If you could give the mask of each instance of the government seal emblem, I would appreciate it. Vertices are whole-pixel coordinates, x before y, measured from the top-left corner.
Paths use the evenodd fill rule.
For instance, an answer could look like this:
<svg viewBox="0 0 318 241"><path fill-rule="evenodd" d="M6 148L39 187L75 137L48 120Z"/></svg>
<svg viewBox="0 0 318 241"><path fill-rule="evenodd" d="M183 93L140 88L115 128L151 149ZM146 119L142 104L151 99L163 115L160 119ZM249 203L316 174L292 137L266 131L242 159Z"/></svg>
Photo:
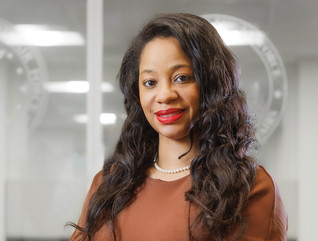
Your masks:
<svg viewBox="0 0 318 241"><path fill-rule="evenodd" d="M283 114L287 98L287 79L284 65L280 55L274 45L264 33L254 26L246 21L232 16L217 14L202 15L217 29L224 41L238 57L240 63L249 62L241 66L241 87L245 92L247 96L247 100L250 110L255 117L256 121L256 136L260 143L265 143L277 127Z"/></svg>
<svg viewBox="0 0 318 241"><path fill-rule="evenodd" d="M9 41L11 36L23 38L15 28L13 24L5 20L0 19L0 68L2 81L5 81L6 91L6 101L8 106L7 111L8 116L7 120L9 125L12 123L17 124L23 122L27 127L29 133L34 131L41 121L46 109L48 97L47 93L44 89L44 83L48 81L48 75L45 62L39 50L32 46L17 45Z"/></svg>

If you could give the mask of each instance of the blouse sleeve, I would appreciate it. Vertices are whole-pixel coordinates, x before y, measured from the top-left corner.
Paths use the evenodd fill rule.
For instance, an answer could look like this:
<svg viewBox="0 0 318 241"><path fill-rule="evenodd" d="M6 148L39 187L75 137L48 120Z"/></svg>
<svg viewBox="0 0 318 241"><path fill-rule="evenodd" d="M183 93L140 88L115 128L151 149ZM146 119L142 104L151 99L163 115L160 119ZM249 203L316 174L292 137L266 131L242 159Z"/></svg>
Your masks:
<svg viewBox="0 0 318 241"><path fill-rule="evenodd" d="M102 182L103 177L102 176L102 170L95 175L89 190L86 196L82 210L79 220L77 224L78 226L82 228L85 226L86 220L86 215L88 207L89 202L92 196L96 191ZM69 241L72 241L81 240L77 238L80 237L80 231L76 229L70 238Z"/></svg>
<svg viewBox="0 0 318 241"><path fill-rule="evenodd" d="M248 199L247 203L243 209L242 214L245 220L246 226L245 236L243 240L248 241L285 241L288 225L287 214L284 208L278 187L264 167L260 166L257 175L255 182Z"/></svg>

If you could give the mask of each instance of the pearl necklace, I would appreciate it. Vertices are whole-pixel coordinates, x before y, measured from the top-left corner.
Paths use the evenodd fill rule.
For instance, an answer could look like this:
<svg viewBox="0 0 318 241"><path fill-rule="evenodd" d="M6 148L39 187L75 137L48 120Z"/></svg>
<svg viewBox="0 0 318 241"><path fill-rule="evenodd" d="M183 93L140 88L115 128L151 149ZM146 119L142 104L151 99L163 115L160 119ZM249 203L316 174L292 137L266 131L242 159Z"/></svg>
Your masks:
<svg viewBox="0 0 318 241"><path fill-rule="evenodd" d="M157 159L156 161L157 154L154 159L154 164L155 168L161 172L163 172L165 174L174 174L182 172L190 169L190 166L186 166L181 168L171 170L167 170L160 168L158 164L157 163Z"/></svg>

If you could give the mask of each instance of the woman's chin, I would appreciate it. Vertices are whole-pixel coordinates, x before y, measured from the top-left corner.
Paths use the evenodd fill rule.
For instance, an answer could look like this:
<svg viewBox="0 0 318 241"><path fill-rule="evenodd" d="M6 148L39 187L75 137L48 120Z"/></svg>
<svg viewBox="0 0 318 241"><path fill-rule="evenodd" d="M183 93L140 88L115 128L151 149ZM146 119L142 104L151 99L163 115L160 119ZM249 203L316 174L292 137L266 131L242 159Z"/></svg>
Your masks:
<svg viewBox="0 0 318 241"><path fill-rule="evenodd" d="M163 131L161 132L157 132L159 133L159 137L163 139L168 139L178 141L190 139L189 138L188 130L187 132L170 131Z"/></svg>

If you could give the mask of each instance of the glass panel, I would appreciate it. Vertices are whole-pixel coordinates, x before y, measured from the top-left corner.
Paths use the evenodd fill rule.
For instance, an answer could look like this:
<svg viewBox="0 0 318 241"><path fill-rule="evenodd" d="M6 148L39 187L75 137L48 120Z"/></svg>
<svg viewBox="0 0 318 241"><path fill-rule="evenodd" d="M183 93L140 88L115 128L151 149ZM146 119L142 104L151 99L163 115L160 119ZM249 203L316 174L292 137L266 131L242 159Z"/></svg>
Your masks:
<svg viewBox="0 0 318 241"><path fill-rule="evenodd" d="M86 20L86 1L82 0L70 1L8 1L1 1L0 16L0 83L1 90L0 101L6 105L1 105L0 124L1 143L5 144L5 153L1 153L2 163L6 169L6 191L5 202L6 218L5 231L7 239L61 239L69 236L64 229L65 222L77 220L86 190L85 173L85 160L86 126L83 117L86 112L86 94L88 87L86 80L85 32ZM1 200L3 193L0 193Z"/></svg>
<svg viewBox="0 0 318 241"><path fill-rule="evenodd" d="M103 97L103 112L104 118L102 118L102 121L104 133L103 137L105 145L105 156L107 157L112 154L116 143L119 137L121 130L121 128L126 116L123 101L123 97L118 87L118 84L116 79L117 73L119 67L118 60L109 58L106 58L104 62L105 64L104 68Z"/></svg>

